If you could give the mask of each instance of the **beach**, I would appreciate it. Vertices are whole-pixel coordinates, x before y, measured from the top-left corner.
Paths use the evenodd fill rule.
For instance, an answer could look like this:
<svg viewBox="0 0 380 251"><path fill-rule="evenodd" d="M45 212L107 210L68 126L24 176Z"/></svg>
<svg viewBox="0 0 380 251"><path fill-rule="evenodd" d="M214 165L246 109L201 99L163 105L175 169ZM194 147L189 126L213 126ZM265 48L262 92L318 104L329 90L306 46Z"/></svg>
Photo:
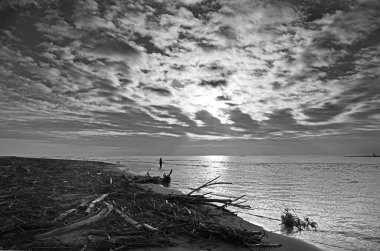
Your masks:
<svg viewBox="0 0 380 251"><path fill-rule="evenodd" d="M207 200L202 197L191 197L191 200L200 200L195 204L181 202L190 198L178 190L151 183L137 184L138 179L147 179L131 172L127 174L123 166L96 161L88 161L7 157L0 157L0 176L2 193L0 197L1 221L4 223L0 230L0 245L1 249L60 248L70 248L74 250L243 250L321 250L316 247L303 241L266 231L261 227L248 222L226 210L202 202ZM176 196L182 200L176 200ZM176 179L174 174L171 178Z"/></svg>

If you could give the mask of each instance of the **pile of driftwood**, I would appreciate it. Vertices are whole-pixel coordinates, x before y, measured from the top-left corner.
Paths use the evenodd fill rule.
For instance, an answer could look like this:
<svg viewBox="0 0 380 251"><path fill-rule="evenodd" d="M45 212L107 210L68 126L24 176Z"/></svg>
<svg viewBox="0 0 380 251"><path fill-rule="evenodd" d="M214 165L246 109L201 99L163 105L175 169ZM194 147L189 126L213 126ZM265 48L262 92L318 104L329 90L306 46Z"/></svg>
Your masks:
<svg viewBox="0 0 380 251"><path fill-rule="evenodd" d="M263 238L266 232L253 232L233 228L219 223L211 214L216 207L224 209L230 207L247 208L239 198L217 199L209 197L209 193L195 196L202 188L223 183L212 180L184 195L165 195L143 190L137 184L147 177L127 177L123 175L111 175L104 170L106 163L96 162L38 159L0 158L0 184L3 192L0 196L0 220L2 224L0 228L0 248L14 249L49 248L72 248L80 250L125 250L133 248L159 246L157 247L175 246L177 237L187 236L193 240L206 239L210 241L219 239L248 247L274 247L280 245L264 243Z"/></svg>
<svg viewBox="0 0 380 251"><path fill-rule="evenodd" d="M122 173L124 177L129 181L127 182L136 183L146 183L161 184L164 186L169 186L169 185L171 181L172 168L167 176L166 172L165 174L164 172L163 177L157 176L150 176L149 172L149 170L145 176L128 175L128 174L124 172Z"/></svg>

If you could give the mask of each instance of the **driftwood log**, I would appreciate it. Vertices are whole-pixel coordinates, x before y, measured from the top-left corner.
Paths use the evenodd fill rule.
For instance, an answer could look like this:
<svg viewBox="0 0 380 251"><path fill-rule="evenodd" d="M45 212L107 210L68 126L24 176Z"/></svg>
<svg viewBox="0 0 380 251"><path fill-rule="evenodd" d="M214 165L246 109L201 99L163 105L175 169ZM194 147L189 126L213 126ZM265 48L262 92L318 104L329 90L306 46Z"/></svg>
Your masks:
<svg viewBox="0 0 380 251"><path fill-rule="evenodd" d="M169 174L164 173L163 176L164 177L156 176L150 176L149 172L147 172L146 176L133 176L126 174L128 173L123 172L123 176L130 182L139 183L146 183L161 184L165 186L169 184L171 181L172 168L169 173Z"/></svg>
<svg viewBox="0 0 380 251"><path fill-rule="evenodd" d="M86 213L91 213L93 209L95 206L95 204L100 202L104 200L108 195L109 194L104 194L102 195L98 198L92 201L88 207L86 211Z"/></svg>
<svg viewBox="0 0 380 251"><path fill-rule="evenodd" d="M40 239L56 235L58 235L66 233L88 226L97 222L105 218L113 211L113 207L112 205L107 203L107 207L102 210L97 214L87 219L59 228L50 231L42 234L37 235L36 238Z"/></svg>
<svg viewBox="0 0 380 251"><path fill-rule="evenodd" d="M124 220L126 222L132 225L137 229L139 230L144 228L151 231L158 231L159 229L153 227L147 224L143 223L139 223L131 218L126 214L117 209L115 209L115 212L119 214Z"/></svg>

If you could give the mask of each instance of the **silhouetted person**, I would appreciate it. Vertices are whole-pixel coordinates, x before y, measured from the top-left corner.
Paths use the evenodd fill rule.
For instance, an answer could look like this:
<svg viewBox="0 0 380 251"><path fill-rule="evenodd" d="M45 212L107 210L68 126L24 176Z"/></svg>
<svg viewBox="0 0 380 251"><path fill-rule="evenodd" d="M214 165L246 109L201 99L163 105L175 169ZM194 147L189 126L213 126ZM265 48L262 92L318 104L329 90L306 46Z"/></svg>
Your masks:
<svg viewBox="0 0 380 251"><path fill-rule="evenodd" d="M162 169L162 165L163 163L162 158L160 158L159 163L160 169Z"/></svg>

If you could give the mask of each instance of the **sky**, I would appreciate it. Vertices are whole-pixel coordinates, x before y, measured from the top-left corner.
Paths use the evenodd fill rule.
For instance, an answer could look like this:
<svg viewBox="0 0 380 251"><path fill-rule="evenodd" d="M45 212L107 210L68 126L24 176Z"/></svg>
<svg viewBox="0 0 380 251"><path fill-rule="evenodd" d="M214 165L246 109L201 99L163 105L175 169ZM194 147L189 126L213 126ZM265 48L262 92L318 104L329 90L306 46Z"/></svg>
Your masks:
<svg viewBox="0 0 380 251"><path fill-rule="evenodd" d="M374 0L145 0L2 0L0 7L0 155L83 156L172 155L241 155L336 154L340 155L380 153L380 1Z"/></svg>

